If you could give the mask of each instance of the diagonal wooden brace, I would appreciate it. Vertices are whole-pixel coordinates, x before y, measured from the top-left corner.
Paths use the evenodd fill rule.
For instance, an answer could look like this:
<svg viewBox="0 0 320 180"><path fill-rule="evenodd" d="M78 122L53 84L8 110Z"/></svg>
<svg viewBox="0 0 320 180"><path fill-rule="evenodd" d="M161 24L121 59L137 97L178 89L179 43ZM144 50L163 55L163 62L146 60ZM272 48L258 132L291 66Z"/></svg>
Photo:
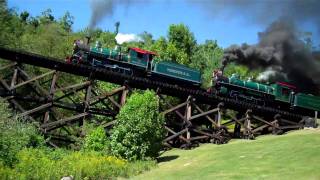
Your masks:
<svg viewBox="0 0 320 180"><path fill-rule="evenodd" d="M10 88L12 90L27 84L31 82L35 81L51 74L55 73L56 71L54 70L52 71L50 71L44 74L40 75L28 80L14 86Z"/></svg>

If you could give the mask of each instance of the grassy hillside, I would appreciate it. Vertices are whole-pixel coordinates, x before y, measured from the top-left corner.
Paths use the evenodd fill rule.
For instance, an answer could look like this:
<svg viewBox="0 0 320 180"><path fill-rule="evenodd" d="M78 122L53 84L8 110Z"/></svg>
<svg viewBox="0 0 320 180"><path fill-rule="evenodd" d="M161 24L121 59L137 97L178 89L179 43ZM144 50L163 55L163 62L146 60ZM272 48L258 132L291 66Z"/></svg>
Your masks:
<svg viewBox="0 0 320 180"><path fill-rule="evenodd" d="M175 149L165 153L160 158L163 162L159 163L158 167L152 170L134 178L135 179L214 179L218 178L221 179L320 179L320 129L314 130L304 130L292 132L281 136L262 136L253 141L243 140L235 140L225 145L219 145L207 144L193 150L181 150Z"/></svg>

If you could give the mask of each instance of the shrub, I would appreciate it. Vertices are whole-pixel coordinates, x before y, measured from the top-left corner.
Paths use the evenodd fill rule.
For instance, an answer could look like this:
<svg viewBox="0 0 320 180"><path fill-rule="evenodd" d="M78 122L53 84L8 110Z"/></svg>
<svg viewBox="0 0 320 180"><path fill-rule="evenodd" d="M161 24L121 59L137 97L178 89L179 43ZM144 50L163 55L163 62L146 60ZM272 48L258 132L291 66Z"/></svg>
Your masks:
<svg viewBox="0 0 320 180"><path fill-rule="evenodd" d="M105 149L108 143L107 136L106 138L105 132L103 127L98 127L92 131L85 137L84 142L84 149L86 150L101 151Z"/></svg>
<svg viewBox="0 0 320 180"><path fill-rule="evenodd" d="M0 116L0 160L5 165L11 166L18 161L16 155L19 151L25 147L35 147L44 145L44 138L40 135L37 130L32 124L28 123L23 123L16 119L12 118L11 110L8 108L8 104L4 100L0 99L0 114L4 116Z"/></svg>
<svg viewBox="0 0 320 180"><path fill-rule="evenodd" d="M0 165L0 177L7 179L59 179L65 176L72 176L76 179L112 179L116 177L128 177L142 172L155 165L155 161L141 161L132 163L122 159L111 156L107 156L102 153L98 152L79 151L75 152L74 151L42 149L34 149L30 148L21 150L18 154L19 161L13 169Z"/></svg>
<svg viewBox="0 0 320 180"><path fill-rule="evenodd" d="M122 157L130 160L145 159L149 157L153 158L157 156L159 151L161 147L161 142L163 138L164 134L163 123L164 125L164 118L159 113L159 100L153 91L147 90L143 94L135 93L129 98L127 102L122 108L119 113L117 117L117 122L113 130L111 137L110 150L114 155Z"/></svg>

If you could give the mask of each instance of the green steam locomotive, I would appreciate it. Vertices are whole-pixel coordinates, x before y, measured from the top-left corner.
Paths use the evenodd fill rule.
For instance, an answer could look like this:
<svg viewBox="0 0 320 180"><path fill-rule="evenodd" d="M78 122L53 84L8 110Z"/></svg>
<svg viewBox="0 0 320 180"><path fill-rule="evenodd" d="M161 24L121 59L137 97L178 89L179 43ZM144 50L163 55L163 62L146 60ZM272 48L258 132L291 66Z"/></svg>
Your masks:
<svg viewBox="0 0 320 180"><path fill-rule="evenodd" d="M238 75L234 74L229 78L223 76L221 71L215 71L213 77L214 75L215 88L219 94L231 97L242 101L246 101L254 103L260 105L266 105L275 106L284 109L300 111L304 112L307 111L320 111L320 97L308 94L298 92L297 87L287 83L283 82L278 82L268 85L255 82L250 79L245 81L240 79Z"/></svg>
<svg viewBox="0 0 320 180"><path fill-rule="evenodd" d="M154 61L154 58L157 54L154 52L149 51L138 48L130 48L125 52L122 51L120 46L116 46L116 49L102 48L98 41L94 47L90 47L82 42L78 40L74 44L74 48L72 56L67 60L71 63L77 63L100 67L109 69L116 72L123 73L128 75L141 76L149 76L147 77L163 80L170 81L177 84L198 87L201 85L201 76L200 71L188 67L184 65L179 64L167 61L162 61L158 62Z"/></svg>

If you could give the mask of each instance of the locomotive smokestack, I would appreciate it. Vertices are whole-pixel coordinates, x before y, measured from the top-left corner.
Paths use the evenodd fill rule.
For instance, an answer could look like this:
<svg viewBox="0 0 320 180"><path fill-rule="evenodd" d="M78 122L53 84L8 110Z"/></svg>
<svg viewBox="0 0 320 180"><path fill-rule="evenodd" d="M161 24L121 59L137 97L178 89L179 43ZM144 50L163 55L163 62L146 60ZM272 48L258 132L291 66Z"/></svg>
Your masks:
<svg viewBox="0 0 320 180"><path fill-rule="evenodd" d="M224 56L222 59L222 64L220 68L220 69L222 73L223 76L225 68L226 67L229 61L228 58L228 56Z"/></svg>
<svg viewBox="0 0 320 180"><path fill-rule="evenodd" d="M88 46L89 46L91 38L91 37L88 33L85 38L86 40L85 44Z"/></svg>
<svg viewBox="0 0 320 180"><path fill-rule="evenodd" d="M119 23L119 21L115 23L115 32L114 32L116 36L119 32L120 21Z"/></svg>
<svg viewBox="0 0 320 180"><path fill-rule="evenodd" d="M224 74L224 70L226 66L227 65L222 65L220 68L220 69L222 73L222 76Z"/></svg>

